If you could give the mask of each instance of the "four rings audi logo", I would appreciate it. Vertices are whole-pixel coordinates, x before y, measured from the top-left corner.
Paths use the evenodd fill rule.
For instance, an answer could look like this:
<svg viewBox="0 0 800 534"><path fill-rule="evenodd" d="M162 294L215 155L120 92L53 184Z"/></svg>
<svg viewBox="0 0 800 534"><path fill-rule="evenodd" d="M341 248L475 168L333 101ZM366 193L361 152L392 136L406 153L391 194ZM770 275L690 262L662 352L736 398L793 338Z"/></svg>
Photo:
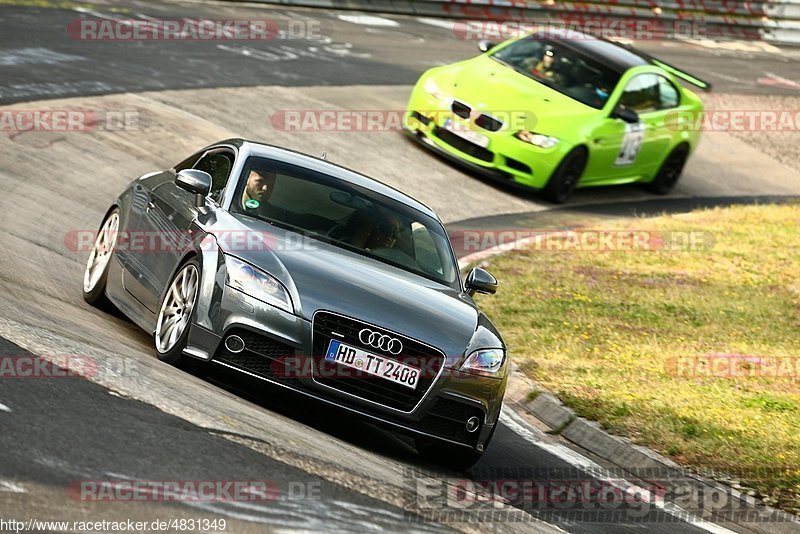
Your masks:
<svg viewBox="0 0 800 534"><path fill-rule="evenodd" d="M359 333L359 340L364 344L383 351L396 355L402 351L403 347L402 343L399 339L367 329L362 329Z"/></svg>

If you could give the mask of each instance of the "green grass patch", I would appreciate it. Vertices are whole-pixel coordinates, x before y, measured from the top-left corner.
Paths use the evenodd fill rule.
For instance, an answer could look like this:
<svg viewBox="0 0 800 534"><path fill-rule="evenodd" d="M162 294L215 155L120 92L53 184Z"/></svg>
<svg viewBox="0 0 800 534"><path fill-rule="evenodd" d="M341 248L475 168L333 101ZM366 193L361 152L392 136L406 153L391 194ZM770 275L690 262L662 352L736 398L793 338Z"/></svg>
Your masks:
<svg viewBox="0 0 800 534"><path fill-rule="evenodd" d="M479 297L479 303L503 331L512 358L527 375L557 394L580 415L599 421L604 427L664 453L684 465L730 473L773 503L792 512L800 511L800 289L800 204L722 208L605 225L593 229L652 231L668 237L702 232L704 246L681 250L629 251L545 250L541 247L514 251L492 259L489 267L502 283L496 297Z"/></svg>

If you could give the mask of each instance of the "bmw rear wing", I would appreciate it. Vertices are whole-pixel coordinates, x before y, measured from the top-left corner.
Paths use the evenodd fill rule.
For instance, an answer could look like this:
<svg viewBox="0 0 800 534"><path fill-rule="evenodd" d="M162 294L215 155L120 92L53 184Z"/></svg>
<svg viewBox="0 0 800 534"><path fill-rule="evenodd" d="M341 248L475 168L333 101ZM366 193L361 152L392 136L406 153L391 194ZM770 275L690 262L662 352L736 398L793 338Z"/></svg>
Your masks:
<svg viewBox="0 0 800 534"><path fill-rule="evenodd" d="M712 84L699 78L676 67L653 57L649 57L648 60L653 64L665 70L678 78L695 86L705 91L710 91L712 88Z"/></svg>
<svg viewBox="0 0 800 534"><path fill-rule="evenodd" d="M626 44L615 42L616 45L620 46L641 57L650 63L661 68L680 79L705 91L710 91L712 88L712 84L696 76L686 72L681 69L652 56L649 54Z"/></svg>

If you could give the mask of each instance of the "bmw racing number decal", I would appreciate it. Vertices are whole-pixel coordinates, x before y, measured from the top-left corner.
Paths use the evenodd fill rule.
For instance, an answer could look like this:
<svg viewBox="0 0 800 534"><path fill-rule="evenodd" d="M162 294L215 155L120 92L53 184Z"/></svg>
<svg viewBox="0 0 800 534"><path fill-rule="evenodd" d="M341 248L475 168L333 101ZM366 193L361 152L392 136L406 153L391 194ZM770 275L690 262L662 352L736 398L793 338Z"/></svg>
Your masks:
<svg viewBox="0 0 800 534"><path fill-rule="evenodd" d="M634 163L639 152L644 139L645 126L641 123L637 123L631 124L629 123L625 125L625 133L622 142L621 149L614 163L615 166L626 166Z"/></svg>

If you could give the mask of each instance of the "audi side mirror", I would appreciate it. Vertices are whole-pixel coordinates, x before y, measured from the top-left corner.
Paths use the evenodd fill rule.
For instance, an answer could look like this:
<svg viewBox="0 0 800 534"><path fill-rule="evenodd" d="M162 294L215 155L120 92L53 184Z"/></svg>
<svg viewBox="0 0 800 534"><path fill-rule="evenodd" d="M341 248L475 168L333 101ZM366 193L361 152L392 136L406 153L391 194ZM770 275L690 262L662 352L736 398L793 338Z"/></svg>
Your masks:
<svg viewBox="0 0 800 534"><path fill-rule="evenodd" d="M498 282L496 278L490 273L482 268L476 267L468 274L465 283L467 291L470 296L474 296L475 293L490 294L495 294L497 290Z"/></svg>
<svg viewBox="0 0 800 534"><path fill-rule="evenodd" d="M200 208L205 205L205 198L210 193L212 182L212 178L207 172L195 169L185 169L178 172L175 179L175 183L180 187L185 190L195 194L195 207Z"/></svg>

